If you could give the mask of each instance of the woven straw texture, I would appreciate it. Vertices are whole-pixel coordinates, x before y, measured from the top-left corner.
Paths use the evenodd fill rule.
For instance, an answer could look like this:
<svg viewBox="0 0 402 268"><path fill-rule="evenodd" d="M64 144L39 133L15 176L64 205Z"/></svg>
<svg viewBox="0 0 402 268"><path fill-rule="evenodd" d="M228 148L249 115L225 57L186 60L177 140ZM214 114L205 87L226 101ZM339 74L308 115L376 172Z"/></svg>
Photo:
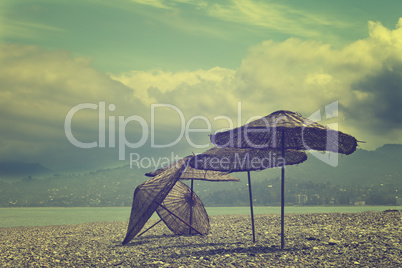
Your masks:
<svg viewBox="0 0 402 268"><path fill-rule="evenodd" d="M306 150L331 151L348 155L354 152L357 146L357 140L352 136L339 131L330 129L313 121L303 117L299 114L289 111L282 110L273 113L260 119L251 122L241 127L226 131L217 133L210 136L212 143L220 147L249 148L276 148L280 149L282 145L282 133L284 131L285 149Z"/></svg>
<svg viewBox="0 0 402 268"><path fill-rule="evenodd" d="M178 181L165 199L162 204L164 206L189 224L190 222L190 209L192 216L191 225L197 230L204 235L208 234L210 227L208 215L199 197L193 192L191 201L191 191L188 186L180 181ZM156 210L156 211L162 220L168 227L171 231L177 235L186 235L190 234L190 229L186 224L160 206ZM191 234L198 234L193 229Z"/></svg>
<svg viewBox="0 0 402 268"><path fill-rule="evenodd" d="M280 167L284 165L292 165L302 163L308 158L304 151L290 150L291 149L285 150L285 158L282 157L281 150L271 149L236 148L231 148L227 147L223 148L213 147L205 152L196 156L190 160L189 165L198 169L215 170L229 172L237 172L258 170L262 170L268 168Z"/></svg>
<svg viewBox="0 0 402 268"><path fill-rule="evenodd" d="M178 165L139 185L135 190L133 200L130 218L127 231L126 236L123 242L123 245L127 244L131 239L135 237L158 207L163 201L178 180L182 173L186 167L187 163L182 165Z"/></svg>
<svg viewBox="0 0 402 268"><path fill-rule="evenodd" d="M193 167L188 166L180 178L180 180L186 180L193 179L197 180L216 181L240 181L240 180L230 175L225 172L213 171L202 170L191 168ZM188 156L178 161L166 166L161 168L145 174L147 176L152 177L157 175L176 165L181 164L185 161L189 159L194 156Z"/></svg>

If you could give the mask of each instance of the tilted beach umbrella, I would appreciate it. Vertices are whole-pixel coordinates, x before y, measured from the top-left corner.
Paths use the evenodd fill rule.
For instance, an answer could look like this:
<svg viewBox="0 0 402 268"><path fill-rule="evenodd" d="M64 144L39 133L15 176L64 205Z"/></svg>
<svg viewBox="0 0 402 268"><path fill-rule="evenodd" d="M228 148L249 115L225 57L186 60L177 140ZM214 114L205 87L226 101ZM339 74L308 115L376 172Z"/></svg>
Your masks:
<svg viewBox="0 0 402 268"><path fill-rule="evenodd" d="M286 150L285 158L282 157L282 153L280 150L272 149L235 148L226 147L224 148L213 147L205 152L194 156L190 161L189 165L194 168L199 169L219 171L230 172L247 172L248 178L249 193L251 217L253 241L255 243L255 235L254 220L251 185L250 172L251 171L263 170L268 168L281 167L284 165L292 165L302 163L308 158L304 151L290 150Z"/></svg>
<svg viewBox="0 0 402 268"><path fill-rule="evenodd" d="M189 219L191 214L192 221L191 226L204 235L208 234L210 229L209 218L205 209L199 197L194 193L192 193L189 187L185 183L178 181L167 196L162 203L164 209L160 206L155 209L161 219L168 227L171 231L177 235L184 235L191 234L191 228L178 218L185 220Z"/></svg>
<svg viewBox="0 0 402 268"><path fill-rule="evenodd" d="M139 236L143 235L146 232L162 221L164 222L171 231L177 235L186 235L196 233L203 235L208 234L210 227L209 222L209 218L202 202L196 194L191 192L190 188L185 184L178 180L160 206L155 209L160 218L161 219L138 235ZM190 225L189 219L191 214L193 221ZM195 232L191 232L191 230L195 230Z"/></svg>
<svg viewBox="0 0 402 268"><path fill-rule="evenodd" d="M240 180L232 176L225 172L214 171L204 170L195 169L189 166L184 170L179 180L191 180L190 195L190 201L193 195L194 191L193 180L200 180L217 182L224 181L234 181L238 182ZM145 174L145 175L150 177L155 176L175 166L183 163L194 156L190 155L166 166ZM192 206L190 206L189 216L189 223L190 227L193 223L193 219ZM189 227L189 234L192 234L192 229ZM186 219L188 218L183 218Z"/></svg>
<svg viewBox="0 0 402 268"><path fill-rule="evenodd" d="M135 190L133 200L130 218L125 239L122 243L124 245L128 243L131 239L135 237L155 211L162 203L180 177L187 166L188 162L183 163L185 164L178 165L171 168L138 186Z"/></svg>
<svg viewBox="0 0 402 268"><path fill-rule="evenodd" d="M215 145L221 147L246 148L273 148L282 150L282 155L286 154L285 149L326 151L340 153L348 155L354 152L357 146L357 140L352 136L336 130L333 130L309 119L305 118L299 114L289 111L280 110L240 127L223 132L216 133L210 136L211 142ZM284 248L284 166L283 164L281 175L282 179L281 204L281 248Z"/></svg>

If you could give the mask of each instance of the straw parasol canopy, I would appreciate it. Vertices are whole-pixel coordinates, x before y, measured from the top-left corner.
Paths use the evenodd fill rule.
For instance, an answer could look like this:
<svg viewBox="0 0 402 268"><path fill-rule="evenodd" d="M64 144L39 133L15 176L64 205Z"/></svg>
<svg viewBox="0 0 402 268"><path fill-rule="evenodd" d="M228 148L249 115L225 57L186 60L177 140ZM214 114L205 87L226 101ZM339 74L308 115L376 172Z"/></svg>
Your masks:
<svg viewBox="0 0 402 268"><path fill-rule="evenodd" d="M280 110L240 127L223 132L216 133L210 136L211 142L215 145L221 147L248 148L282 148L282 131L284 134L284 149L308 150L329 151L348 155L354 152L357 146L357 140L352 136L336 130L331 129L291 111Z"/></svg>
<svg viewBox="0 0 402 268"><path fill-rule="evenodd" d="M138 186L135 190L133 200L130 218L125 239L122 243L124 245L128 243L131 239L135 237L145 224L155 211L157 207L161 204L171 190L182 174L188 163L186 163L171 168Z"/></svg>
<svg viewBox="0 0 402 268"><path fill-rule="evenodd" d="M290 150L286 150L285 157L282 157L283 153L281 150L273 149L234 148L227 147L223 148L213 147L205 152L195 156L190 160L189 165L194 168L198 169L213 170L218 170L228 172L240 172L247 171L248 176L249 196L252 228L253 242L255 242L255 234L253 208L251 184L250 171L262 170L267 168L282 167L285 165L292 165L302 163L308 158L304 151Z"/></svg>
<svg viewBox="0 0 402 268"><path fill-rule="evenodd" d="M219 181L234 181L238 182L240 180L224 172L195 169L189 166L185 170L181 175L180 180L191 180L196 179L194 180L214 181L218 182ZM184 158L177 161L166 166L145 174L146 176L153 177L167 170L176 165L180 165L189 159L193 157L193 155L189 155Z"/></svg>
<svg viewBox="0 0 402 268"><path fill-rule="evenodd" d="M192 226L197 230L204 235L208 234L210 229L209 219L202 202L196 194L191 192L190 188L185 183L178 181L164 200L162 204L165 208L157 207L156 211L159 216L172 232L178 235L185 235L189 234L191 228L178 219L178 217L185 220L189 220L191 212L192 214ZM173 211L176 216L172 215L169 211Z"/></svg>

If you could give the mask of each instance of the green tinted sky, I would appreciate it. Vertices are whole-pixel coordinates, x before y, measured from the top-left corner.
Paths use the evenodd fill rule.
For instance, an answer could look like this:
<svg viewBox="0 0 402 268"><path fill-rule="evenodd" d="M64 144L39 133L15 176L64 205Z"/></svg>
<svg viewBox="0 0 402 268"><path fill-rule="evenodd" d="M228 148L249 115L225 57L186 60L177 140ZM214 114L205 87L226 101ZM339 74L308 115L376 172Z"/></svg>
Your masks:
<svg viewBox="0 0 402 268"><path fill-rule="evenodd" d="M94 67L103 71L116 73L133 70L148 70L158 68L169 71L207 69L217 66L228 68L238 68L248 48L265 40L283 41L290 37L327 42L336 47L367 36L366 24L369 20L381 21L384 26L393 28L399 18L402 7L400 1L387 1L380 4L376 1L184 1L28 1L15 0L2 2L3 17L2 36L3 41L37 45L42 47L67 50L76 55L91 58Z"/></svg>
<svg viewBox="0 0 402 268"><path fill-rule="evenodd" d="M81 149L75 147L67 140L64 127L65 117L72 107L81 103L115 104L116 110L106 110L107 127L109 115L116 119L115 134L117 145L119 140L118 117L136 115L143 117L149 127L152 123L151 104L168 104L178 109L160 109L155 123L155 141L166 144L175 140L181 131L180 110L186 122L195 122L195 126L204 127L206 123L198 118L206 117L211 124L211 132L230 125L222 117L233 119L234 126L245 123L249 118L266 115L280 109L286 109L302 113L306 118L320 110L324 119L325 107L335 101L339 102L339 116L329 123L337 122L339 129L363 141L361 148L374 149L386 143L402 143L402 19L402 1L285 1L229 0L225 1L187 0L166 1L160 0L124 0L54 1L2 0L0 7L0 161L38 162L50 168L70 169L88 169L111 164L127 164L117 160L118 148ZM190 142L182 136L179 143L163 150L152 147L150 135L145 145L135 149L127 148L126 153L135 152L147 157L165 156L173 153L184 156L194 152L201 152L209 146L207 133L197 133ZM98 110L79 112L73 121L73 133L82 141L98 141ZM139 123L128 124L125 135L130 142L139 141L144 130ZM195 148L194 143L205 144L204 148ZM238 123L239 102L242 118Z"/></svg>

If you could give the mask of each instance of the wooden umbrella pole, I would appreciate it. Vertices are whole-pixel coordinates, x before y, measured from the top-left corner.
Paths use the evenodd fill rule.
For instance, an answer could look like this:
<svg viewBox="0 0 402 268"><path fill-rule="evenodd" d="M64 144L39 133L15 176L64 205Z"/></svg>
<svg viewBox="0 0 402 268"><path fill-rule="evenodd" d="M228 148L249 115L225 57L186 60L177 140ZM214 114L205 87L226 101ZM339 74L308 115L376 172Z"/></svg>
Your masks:
<svg viewBox="0 0 402 268"><path fill-rule="evenodd" d="M189 223L191 227L192 225L192 216L193 200L193 179L191 179L191 187L190 202L190 214L189 218L190 216ZM189 229L189 235L193 234L192 233L192 229L190 227Z"/></svg>
<svg viewBox="0 0 402 268"><path fill-rule="evenodd" d="M167 211L175 217L181 221L190 228L194 230L198 233L203 236L203 234L195 228L187 223L187 222L177 215L163 205L155 201L154 202L156 203L161 207Z"/></svg>
<svg viewBox="0 0 402 268"><path fill-rule="evenodd" d="M284 249L284 205L285 201L284 198L285 192L284 190L285 186L284 182L285 176L285 139L284 130L282 130L282 150L283 164L281 170L281 249Z"/></svg>
<svg viewBox="0 0 402 268"><path fill-rule="evenodd" d="M252 230L253 239L253 243L255 243L255 234L254 219L253 208L252 193L251 184L250 175L250 171L247 171L248 177L249 192L250 206L251 214Z"/></svg>
<svg viewBox="0 0 402 268"><path fill-rule="evenodd" d="M145 233L156 225L162 221L161 219L155 223L151 226L138 235L137 237L139 237Z"/></svg>

